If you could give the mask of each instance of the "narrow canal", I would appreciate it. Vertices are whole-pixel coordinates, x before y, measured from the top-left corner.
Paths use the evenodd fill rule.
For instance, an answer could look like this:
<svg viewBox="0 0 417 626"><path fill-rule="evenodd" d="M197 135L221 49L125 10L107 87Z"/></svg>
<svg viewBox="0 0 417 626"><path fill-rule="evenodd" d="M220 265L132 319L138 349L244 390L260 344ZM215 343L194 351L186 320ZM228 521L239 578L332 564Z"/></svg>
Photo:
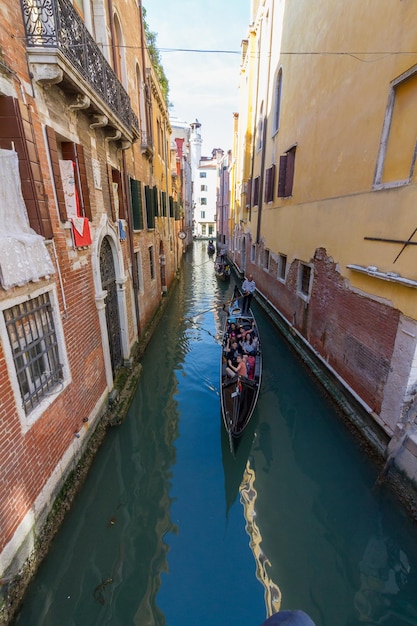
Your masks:
<svg viewBox="0 0 417 626"><path fill-rule="evenodd" d="M217 283L204 243L197 243L186 256L182 278L143 359L143 373L127 417L121 426L112 429L99 451L85 483L28 592L15 624L21 626L259 626L271 610L304 609L319 626L417 625L417 530L384 488L374 489L377 472L264 314L254 304L264 348L264 376L260 399L250 427L233 459L221 423L219 405L219 324L222 303L229 299L234 286Z"/></svg>

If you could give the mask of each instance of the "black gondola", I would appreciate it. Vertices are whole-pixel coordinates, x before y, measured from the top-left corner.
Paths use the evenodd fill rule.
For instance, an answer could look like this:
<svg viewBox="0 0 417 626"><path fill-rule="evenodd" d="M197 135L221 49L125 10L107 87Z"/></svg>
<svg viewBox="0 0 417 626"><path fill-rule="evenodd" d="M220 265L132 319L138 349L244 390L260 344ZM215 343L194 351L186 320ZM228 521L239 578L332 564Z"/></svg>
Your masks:
<svg viewBox="0 0 417 626"><path fill-rule="evenodd" d="M210 239L208 243L207 250L209 256L212 256L215 252L215 247L212 239Z"/></svg>
<svg viewBox="0 0 417 626"><path fill-rule="evenodd" d="M231 273L230 265L225 257L220 255L216 260L215 265L215 271L216 277L221 280L226 281L230 279Z"/></svg>
<svg viewBox="0 0 417 626"><path fill-rule="evenodd" d="M235 297L232 305L229 310L224 323L220 372L221 395L221 412L224 425L229 437L230 446L232 449L233 441L241 436L251 419L259 396L262 372L262 355L258 329L255 319L251 310L246 314L242 314L242 296L235 286ZM253 362L251 358L247 376L237 376L230 377L227 372L226 351L232 323L237 327L242 326L244 330L250 332L256 340L256 348Z"/></svg>

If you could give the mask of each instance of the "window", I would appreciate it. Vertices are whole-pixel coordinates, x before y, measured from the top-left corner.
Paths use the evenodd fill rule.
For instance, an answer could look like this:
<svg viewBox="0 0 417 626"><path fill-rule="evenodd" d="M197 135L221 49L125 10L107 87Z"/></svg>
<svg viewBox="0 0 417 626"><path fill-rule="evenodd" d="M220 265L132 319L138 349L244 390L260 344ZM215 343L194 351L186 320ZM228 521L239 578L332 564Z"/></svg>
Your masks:
<svg viewBox="0 0 417 626"><path fill-rule="evenodd" d="M205 211L201 211L200 213L201 219L205 219Z"/></svg>
<svg viewBox="0 0 417 626"><path fill-rule="evenodd" d="M167 215L167 195L165 191L161 191L161 200L162 214L165 218Z"/></svg>
<svg viewBox="0 0 417 626"><path fill-rule="evenodd" d="M202 224L202 236L206 236L207 230L206 224Z"/></svg>
<svg viewBox="0 0 417 626"><path fill-rule="evenodd" d="M380 145L374 182L374 188L393 187L410 183L413 179L417 153L417 118L415 114L415 104L417 96L417 66L414 66L391 83Z"/></svg>
<svg viewBox="0 0 417 626"><path fill-rule="evenodd" d="M148 251L149 249L149 258L150 272L150 276L152 280L155 278L155 274L154 255L154 251L153 246L149 246Z"/></svg>
<svg viewBox="0 0 417 626"><path fill-rule="evenodd" d="M280 125L281 102L282 92L282 68L280 68L277 74L275 79L274 100L273 118L272 133L275 134L278 132Z"/></svg>
<svg viewBox="0 0 417 626"><path fill-rule="evenodd" d="M207 191L207 185L201 185L201 191Z"/></svg>
<svg viewBox="0 0 417 626"><path fill-rule="evenodd" d="M205 172L200 172L199 175L200 178L205 178L207 177L207 173Z"/></svg>
<svg viewBox="0 0 417 626"><path fill-rule="evenodd" d="M60 165L60 159L67 162L69 161L73 164L75 191L76 189L77 203L76 212L79 217L85 217L92 222L92 216L90 202L90 197L83 146L72 142L58 140L55 130L50 127L46 127L46 131L50 155L52 169L58 204L58 208L61 221L66 222L68 219L68 213L65 199L62 176ZM109 184L113 182L113 177L109 174Z"/></svg>
<svg viewBox="0 0 417 626"><path fill-rule="evenodd" d="M288 150L286 154L281 156L280 159L279 180L278 185L278 197L289 197L292 195L293 187L295 163L295 155L296 147L294 146Z"/></svg>
<svg viewBox="0 0 417 626"><path fill-rule="evenodd" d="M134 179L130 179L131 195L132 204L133 224L133 230L143 230L144 226L142 207L142 183Z"/></svg>
<svg viewBox="0 0 417 626"><path fill-rule="evenodd" d="M155 221L156 205L154 189L156 189L145 185L146 217L147 215L147 229L155 229Z"/></svg>
<svg viewBox="0 0 417 626"><path fill-rule="evenodd" d="M251 262L254 263L256 262L256 248L255 244L252 244L251 247Z"/></svg>
<svg viewBox="0 0 417 626"><path fill-rule="evenodd" d="M23 405L26 415L39 405L43 399L59 389L63 382L63 368L60 362L58 344L49 292L45 292L37 297L27 300L8 309L4 310L4 319L11 348L19 387Z"/></svg>
<svg viewBox="0 0 417 626"><path fill-rule="evenodd" d="M274 197L275 173L275 166L274 163L271 167L266 170L265 175L265 187L264 198L265 202L272 202Z"/></svg>
<svg viewBox="0 0 417 626"><path fill-rule="evenodd" d="M298 282L298 291L301 296L306 300L310 295L311 290L312 274L312 267L304 263L300 263L299 267Z"/></svg>
<svg viewBox="0 0 417 626"><path fill-rule="evenodd" d="M20 173L25 173L21 178L21 188L30 225L36 232L48 239L53 238L52 224L50 218L38 153L32 121L32 115L31 108L20 105L18 100L10 96L0 96L0 148L10 150L14 149L18 155ZM2 233L5 234L4 224L2 224Z"/></svg>
<svg viewBox="0 0 417 626"><path fill-rule="evenodd" d="M200 198L200 204L203 205L207 205L207 198Z"/></svg>
<svg viewBox="0 0 417 626"><path fill-rule="evenodd" d="M270 251L269 249L265 249L264 252L264 259L263 266L265 270L269 271L270 259Z"/></svg>
<svg viewBox="0 0 417 626"><path fill-rule="evenodd" d="M286 276L287 260L287 256L283 254L279 254L278 261L278 279L282 281L285 281Z"/></svg>
<svg viewBox="0 0 417 626"><path fill-rule="evenodd" d="M253 189L252 206L258 206L259 204L259 176L253 180Z"/></svg>

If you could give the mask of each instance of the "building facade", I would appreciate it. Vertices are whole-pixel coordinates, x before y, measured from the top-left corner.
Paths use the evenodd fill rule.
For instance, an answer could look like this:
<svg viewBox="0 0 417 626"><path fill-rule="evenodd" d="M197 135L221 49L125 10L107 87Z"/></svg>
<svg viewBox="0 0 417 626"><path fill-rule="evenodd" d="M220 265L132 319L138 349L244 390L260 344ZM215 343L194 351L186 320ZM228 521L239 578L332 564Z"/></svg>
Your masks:
<svg viewBox="0 0 417 626"><path fill-rule="evenodd" d="M141 4L133 0L42 0L38 2L5 0L0 6L0 177L2 224L0 243L0 388L2 397L0 451L2 483L0 491L0 576L13 578L32 551L38 535L60 489L108 405L119 369L131 362L134 350L178 271L183 246L178 234L182 227L171 163L170 127L167 106L144 43Z"/></svg>
<svg viewBox="0 0 417 626"><path fill-rule="evenodd" d="M414 213L416 190L416 122L414 111L417 102L416 3L406 3L352 1L341 6L328 0L287 2L280 0L263 0L252 3L251 23L242 46L239 112L232 207L233 221L230 227L231 255L240 271L253 274L260 294L271 303L288 330L321 362L364 412L386 456L415 480L417 476L417 303L416 227Z"/></svg>
<svg viewBox="0 0 417 626"><path fill-rule="evenodd" d="M192 183L193 203L193 237L199 239L216 239L216 211L218 176L218 171L219 163L223 155L223 151L219 149L213 149L211 157L206 157L202 156L202 145L203 141L201 133L201 125L197 120L190 124L191 128L190 144L191 154Z"/></svg>
<svg viewBox="0 0 417 626"><path fill-rule="evenodd" d="M191 127L187 122L183 121L176 117L170 116L170 122L172 131L171 138L171 148L173 152L171 160L172 167L176 169L174 176L179 199L178 202L181 213L182 230L180 237L182 240L184 250L188 248L192 243L192 174L190 152L190 139Z"/></svg>

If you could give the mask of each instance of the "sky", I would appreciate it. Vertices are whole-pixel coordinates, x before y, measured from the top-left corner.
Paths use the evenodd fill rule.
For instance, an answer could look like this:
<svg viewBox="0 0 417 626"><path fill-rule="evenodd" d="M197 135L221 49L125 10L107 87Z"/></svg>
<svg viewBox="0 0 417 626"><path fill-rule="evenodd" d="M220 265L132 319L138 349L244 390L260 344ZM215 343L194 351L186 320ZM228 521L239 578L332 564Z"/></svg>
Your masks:
<svg viewBox="0 0 417 626"><path fill-rule="evenodd" d="M210 156L213 148L221 148L226 151L232 147L233 125L233 113L238 112L239 104L238 84L241 54L241 41L246 38L250 19L250 0L206 0L202 2L195 0L143 0L143 5L146 10L146 20L150 30L157 34L156 42L161 56L162 64L169 83L170 116L174 116L188 123L192 123L197 119L201 124L202 156ZM179 49L198 50L203 52L175 51ZM216 52L206 51L231 51L235 54Z"/></svg>

